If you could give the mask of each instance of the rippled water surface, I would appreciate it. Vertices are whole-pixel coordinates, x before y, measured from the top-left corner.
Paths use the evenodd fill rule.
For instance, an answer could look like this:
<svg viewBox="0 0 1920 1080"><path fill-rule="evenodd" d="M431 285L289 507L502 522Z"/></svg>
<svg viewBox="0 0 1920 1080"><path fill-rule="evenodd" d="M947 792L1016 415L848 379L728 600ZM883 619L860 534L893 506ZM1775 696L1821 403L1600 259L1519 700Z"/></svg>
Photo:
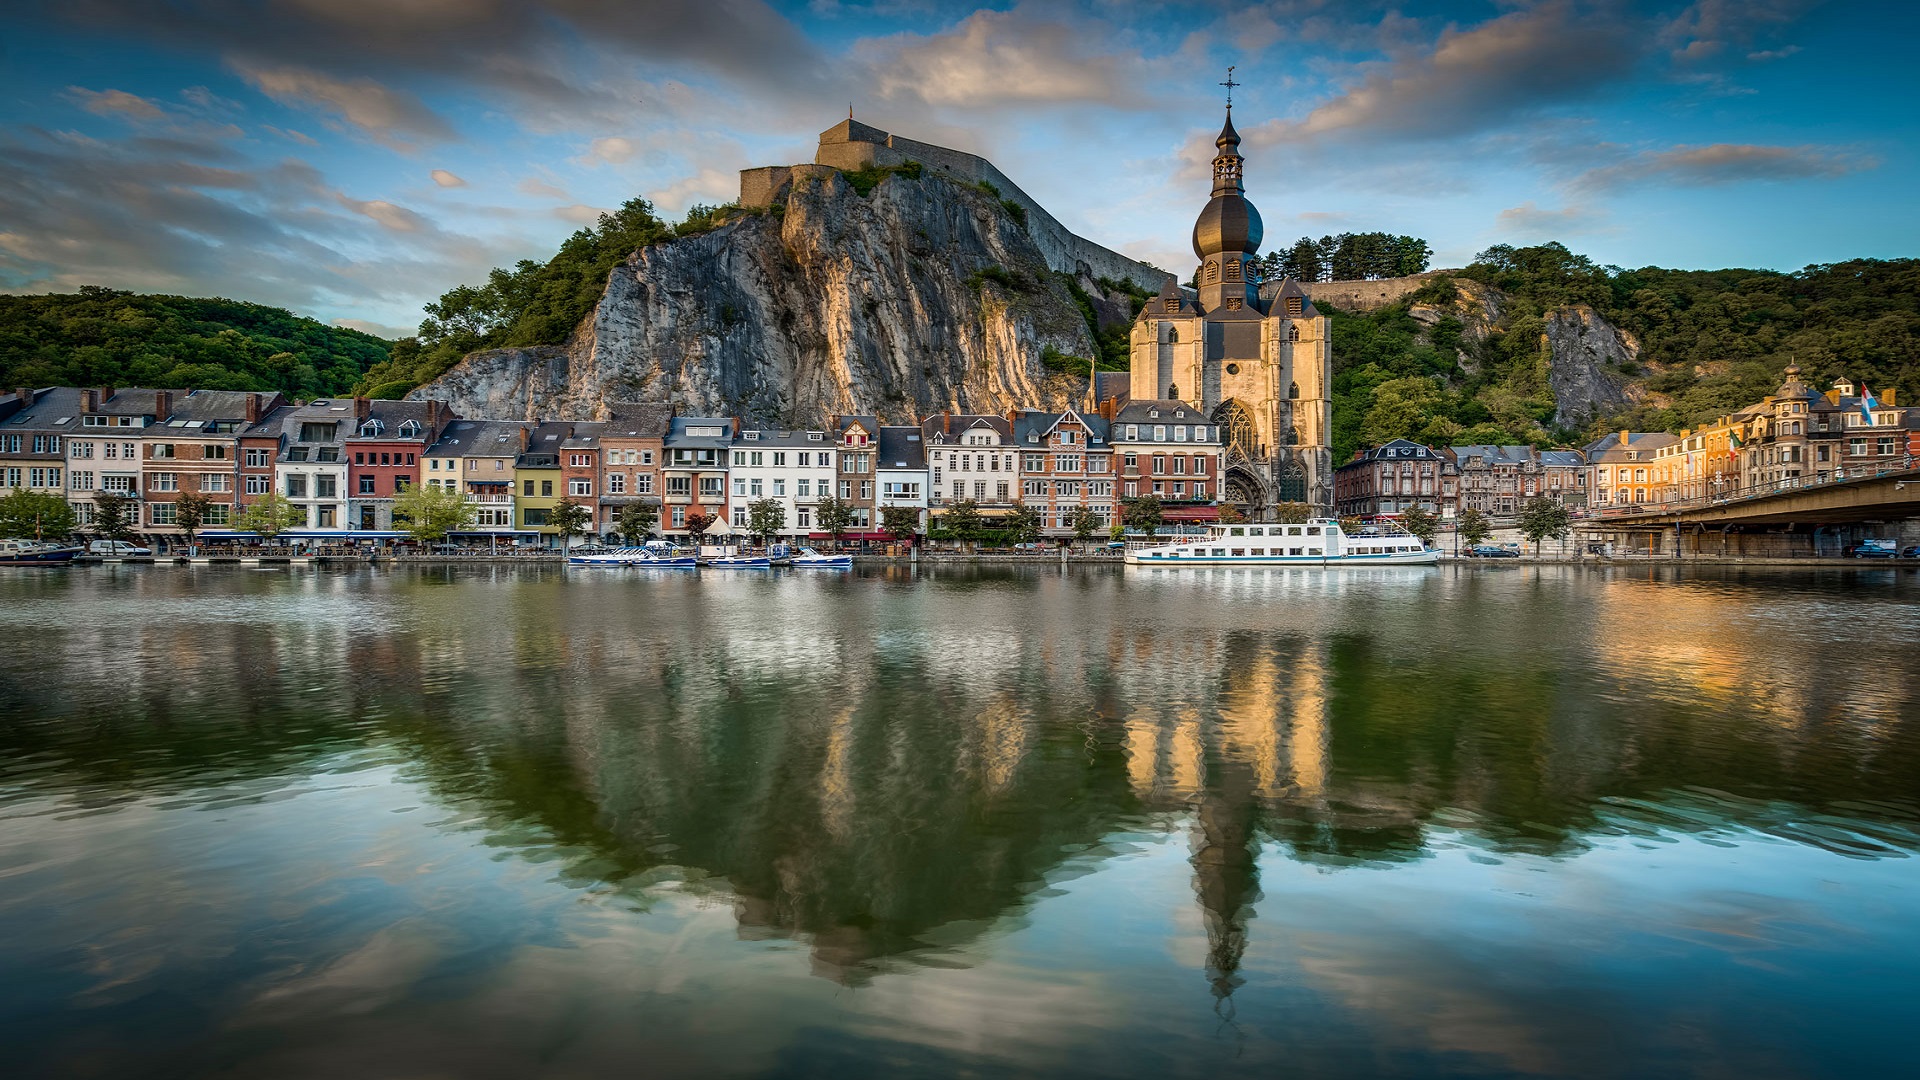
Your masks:
<svg viewBox="0 0 1920 1080"><path fill-rule="evenodd" d="M1859 1077L1920 1069L1920 574L1889 570L1792 574L1520 567L1318 571L975 570L677 574L543 568L339 572L153 567L0 572L0 1073L12 1076L454 1077L823 1075Z"/></svg>

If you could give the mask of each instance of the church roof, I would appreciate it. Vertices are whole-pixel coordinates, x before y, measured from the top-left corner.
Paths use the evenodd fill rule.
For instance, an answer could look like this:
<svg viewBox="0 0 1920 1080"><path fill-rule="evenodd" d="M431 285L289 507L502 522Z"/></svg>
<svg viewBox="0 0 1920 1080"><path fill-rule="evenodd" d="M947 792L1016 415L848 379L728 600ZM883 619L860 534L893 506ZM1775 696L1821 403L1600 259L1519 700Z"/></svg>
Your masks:
<svg viewBox="0 0 1920 1080"><path fill-rule="evenodd" d="M1303 299L1301 317L1318 317L1319 313L1313 304L1311 296L1295 278L1288 276L1280 284L1274 295L1273 312L1285 316L1285 305L1282 301L1288 297L1299 297Z"/></svg>

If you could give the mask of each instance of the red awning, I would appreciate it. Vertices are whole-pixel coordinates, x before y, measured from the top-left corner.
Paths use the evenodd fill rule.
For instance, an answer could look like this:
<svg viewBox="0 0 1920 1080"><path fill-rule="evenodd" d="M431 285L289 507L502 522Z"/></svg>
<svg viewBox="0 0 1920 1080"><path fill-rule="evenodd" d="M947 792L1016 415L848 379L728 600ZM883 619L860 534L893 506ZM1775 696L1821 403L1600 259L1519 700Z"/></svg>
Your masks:
<svg viewBox="0 0 1920 1080"><path fill-rule="evenodd" d="M1168 507L1163 509L1162 514L1163 519L1171 521L1218 521L1220 510L1216 506L1195 506L1193 507Z"/></svg>

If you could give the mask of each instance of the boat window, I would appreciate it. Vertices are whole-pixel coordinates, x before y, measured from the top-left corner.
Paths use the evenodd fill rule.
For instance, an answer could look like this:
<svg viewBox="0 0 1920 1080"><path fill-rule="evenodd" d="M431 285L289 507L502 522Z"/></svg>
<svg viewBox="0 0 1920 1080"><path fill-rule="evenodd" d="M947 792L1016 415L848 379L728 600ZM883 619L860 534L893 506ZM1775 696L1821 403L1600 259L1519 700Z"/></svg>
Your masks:
<svg viewBox="0 0 1920 1080"><path fill-rule="evenodd" d="M1230 551L1233 557L1244 557L1246 554L1246 549L1242 548L1235 548Z"/></svg>
<svg viewBox="0 0 1920 1080"><path fill-rule="evenodd" d="M1226 549L1212 549L1212 555L1215 557L1224 557L1226 553Z"/></svg>
<svg viewBox="0 0 1920 1080"><path fill-rule="evenodd" d="M1295 526L1289 528L1287 531L1287 535L1292 536L1298 536L1302 535L1301 527Z"/></svg>
<svg viewBox="0 0 1920 1080"><path fill-rule="evenodd" d="M1303 549L1296 547L1288 549L1288 554L1294 556L1298 556L1303 554Z"/></svg>
<svg viewBox="0 0 1920 1080"><path fill-rule="evenodd" d="M1230 535L1235 536L1242 536L1246 535L1246 530L1242 527L1234 527L1230 529Z"/></svg>
<svg viewBox="0 0 1920 1080"><path fill-rule="evenodd" d="M1265 529L1258 527L1255 527L1248 529L1248 535L1255 536L1261 536L1265 535Z"/></svg>
<svg viewBox="0 0 1920 1080"><path fill-rule="evenodd" d="M1320 527L1316 526L1311 526L1307 528L1306 535L1312 536L1316 536L1320 535Z"/></svg>

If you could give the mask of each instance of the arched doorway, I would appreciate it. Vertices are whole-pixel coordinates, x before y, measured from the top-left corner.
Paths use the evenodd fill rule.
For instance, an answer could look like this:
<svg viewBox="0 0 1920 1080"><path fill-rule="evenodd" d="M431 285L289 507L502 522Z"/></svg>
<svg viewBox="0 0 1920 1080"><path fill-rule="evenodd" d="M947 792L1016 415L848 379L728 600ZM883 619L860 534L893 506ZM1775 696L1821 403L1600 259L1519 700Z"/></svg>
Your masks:
<svg viewBox="0 0 1920 1080"><path fill-rule="evenodd" d="M1259 521L1269 502L1266 487L1259 477L1242 458L1229 464L1223 476L1222 489L1222 501L1234 507L1248 520Z"/></svg>

